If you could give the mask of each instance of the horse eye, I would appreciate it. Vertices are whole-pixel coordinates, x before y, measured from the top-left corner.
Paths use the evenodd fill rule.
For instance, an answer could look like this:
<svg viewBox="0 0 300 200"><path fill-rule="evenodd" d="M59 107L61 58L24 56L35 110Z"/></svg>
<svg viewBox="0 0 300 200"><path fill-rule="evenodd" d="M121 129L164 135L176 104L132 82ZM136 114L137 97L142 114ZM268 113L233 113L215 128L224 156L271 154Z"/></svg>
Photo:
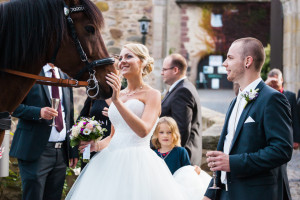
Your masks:
<svg viewBox="0 0 300 200"><path fill-rule="evenodd" d="M84 27L86 28L85 29L88 33L93 34L95 33L95 28L93 26L89 25L88 25Z"/></svg>

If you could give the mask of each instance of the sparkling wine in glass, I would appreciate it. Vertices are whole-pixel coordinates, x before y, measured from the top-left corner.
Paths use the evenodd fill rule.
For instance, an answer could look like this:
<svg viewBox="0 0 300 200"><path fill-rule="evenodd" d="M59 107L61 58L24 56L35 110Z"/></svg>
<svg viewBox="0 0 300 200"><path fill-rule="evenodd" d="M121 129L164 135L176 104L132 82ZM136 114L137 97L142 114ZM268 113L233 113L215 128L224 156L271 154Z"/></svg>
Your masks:
<svg viewBox="0 0 300 200"><path fill-rule="evenodd" d="M58 98L51 98L51 107L56 110L57 110L60 103L60 99ZM53 117L53 121L51 125L49 126L55 126L53 127L57 126L55 124L55 117Z"/></svg>
<svg viewBox="0 0 300 200"><path fill-rule="evenodd" d="M211 189L222 189L219 187L217 187L216 182L216 171L213 171L213 186L208 188Z"/></svg>

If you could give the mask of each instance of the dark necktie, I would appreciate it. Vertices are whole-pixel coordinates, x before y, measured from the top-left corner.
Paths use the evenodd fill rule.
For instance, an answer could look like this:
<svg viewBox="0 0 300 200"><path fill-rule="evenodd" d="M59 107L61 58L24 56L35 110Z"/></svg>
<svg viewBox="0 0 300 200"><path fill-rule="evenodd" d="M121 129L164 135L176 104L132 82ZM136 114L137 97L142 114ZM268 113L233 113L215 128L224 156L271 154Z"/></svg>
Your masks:
<svg viewBox="0 0 300 200"><path fill-rule="evenodd" d="M63 121L62 117L61 102L60 103L57 110L58 112L58 116L56 117L55 118L56 129L59 133L63 128ZM52 98L56 98L60 99L59 94L59 90L58 86L51 86L52 96ZM52 72L52 78L56 78L54 69L53 68L49 70Z"/></svg>

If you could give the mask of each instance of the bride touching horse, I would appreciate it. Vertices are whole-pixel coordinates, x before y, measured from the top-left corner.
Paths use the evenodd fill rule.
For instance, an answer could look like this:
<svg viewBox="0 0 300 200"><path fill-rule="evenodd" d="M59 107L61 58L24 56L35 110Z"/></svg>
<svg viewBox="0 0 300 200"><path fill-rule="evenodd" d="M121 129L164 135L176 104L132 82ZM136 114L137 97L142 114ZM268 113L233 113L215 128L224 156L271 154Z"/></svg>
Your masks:
<svg viewBox="0 0 300 200"><path fill-rule="evenodd" d="M56 80L56 85L65 86L87 86L89 94L87 95L98 98L106 98L110 97L112 92L105 79L105 75L110 72L115 70L112 64L114 60L110 58L106 49L101 35L100 30L103 25L103 16L96 6L89 0L11 0L11 2L0 3L0 114L0 146L1 146L4 134L4 129L9 129L11 123L4 117L8 117L23 100L31 88L36 82L34 75L39 74L43 66L47 63L53 63L60 68L71 77L78 79L76 80ZM48 80L40 80L39 83L44 83L49 81ZM89 79L88 83L81 81Z"/></svg>

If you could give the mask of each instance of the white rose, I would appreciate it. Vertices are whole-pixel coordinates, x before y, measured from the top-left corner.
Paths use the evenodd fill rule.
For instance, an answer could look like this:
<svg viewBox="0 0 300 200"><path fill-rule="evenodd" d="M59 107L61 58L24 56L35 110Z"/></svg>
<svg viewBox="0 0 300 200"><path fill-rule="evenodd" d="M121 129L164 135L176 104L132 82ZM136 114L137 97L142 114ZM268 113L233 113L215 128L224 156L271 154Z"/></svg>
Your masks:
<svg viewBox="0 0 300 200"><path fill-rule="evenodd" d="M78 136L80 133L81 128L78 126L73 126L72 131L72 136L74 137L78 137Z"/></svg>
<svg viewBox="0 0 300 200"><path fill-rule="evenodd" d="M78 127L82 128L83 126L83 121L80 121L77 126Z"/></svg>

